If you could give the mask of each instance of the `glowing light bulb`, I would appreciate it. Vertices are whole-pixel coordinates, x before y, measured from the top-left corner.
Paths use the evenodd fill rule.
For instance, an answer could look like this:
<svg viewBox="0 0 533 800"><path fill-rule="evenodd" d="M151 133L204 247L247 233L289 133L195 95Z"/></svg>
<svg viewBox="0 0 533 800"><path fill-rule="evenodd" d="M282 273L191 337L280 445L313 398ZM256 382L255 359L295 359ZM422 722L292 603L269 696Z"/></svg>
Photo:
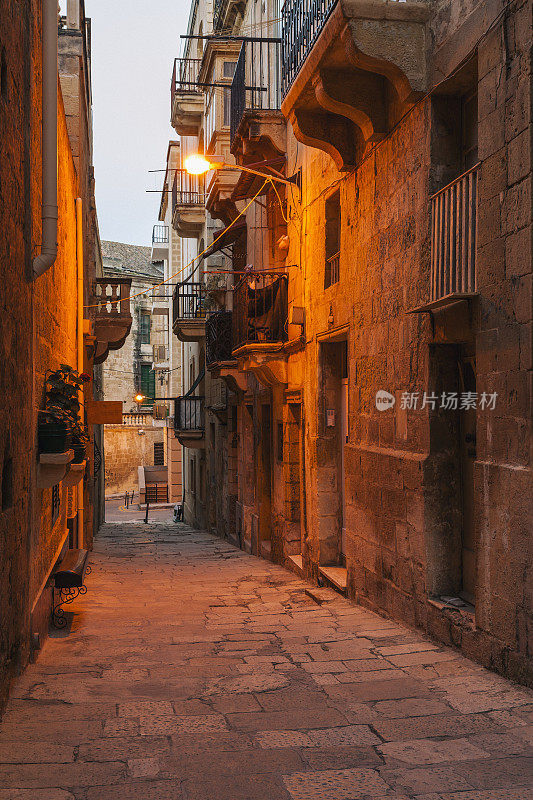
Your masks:
<svg viewBox="0 0 533 800"><path fill-rule="evenodd" d="M209 161L201 154L194 154L185 159L184 166L186 171L190 174L199 175L208 172L212 167Z"/></svg>

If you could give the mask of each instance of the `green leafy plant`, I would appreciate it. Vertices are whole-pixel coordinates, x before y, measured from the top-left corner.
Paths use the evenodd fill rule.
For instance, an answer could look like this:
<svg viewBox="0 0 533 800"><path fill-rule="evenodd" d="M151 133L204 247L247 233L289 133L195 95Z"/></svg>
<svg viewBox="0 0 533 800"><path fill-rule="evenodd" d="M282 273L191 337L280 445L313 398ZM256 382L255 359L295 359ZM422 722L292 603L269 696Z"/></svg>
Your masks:
<svg viewBox="0 0 533 800"><path fill-rule="evenodd" d="M79 373L67 364L61 364L58 370L47 372L45 379L44 407L40 412L40 426L62 425L68 430L73 444L87 446L90 440L86 429L80 418L80 403L77 395L84 383L90 380L90 376L85 373Z"/></svg>

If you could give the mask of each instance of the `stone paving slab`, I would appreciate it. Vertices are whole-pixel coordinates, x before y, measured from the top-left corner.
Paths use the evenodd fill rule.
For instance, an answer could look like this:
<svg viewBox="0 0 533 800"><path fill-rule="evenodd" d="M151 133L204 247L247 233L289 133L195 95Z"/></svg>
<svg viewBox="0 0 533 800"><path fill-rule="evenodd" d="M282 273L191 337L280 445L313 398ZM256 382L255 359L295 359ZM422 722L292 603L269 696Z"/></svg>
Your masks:
<svg viewBox="0 0 533 800"><path fill-rule="evenodd" d="M67 629L51 635L38 659L17 682L0 726L0 800L533 800L533 693L492 674L452 650L347 601L331 590L318 590L278 566L243 553L230 544L181 524L135 525L104 525L96 540L87 595L69 607Z"/></svg>

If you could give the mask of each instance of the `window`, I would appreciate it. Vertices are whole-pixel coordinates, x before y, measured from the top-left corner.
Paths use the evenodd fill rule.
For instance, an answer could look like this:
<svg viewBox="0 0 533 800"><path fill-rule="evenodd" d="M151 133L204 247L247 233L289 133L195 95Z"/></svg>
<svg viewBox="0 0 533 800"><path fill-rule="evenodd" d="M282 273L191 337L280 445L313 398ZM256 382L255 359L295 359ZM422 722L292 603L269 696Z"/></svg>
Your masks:
<svg viewBox="0 0 533 800"><path fill-rule="evenodd" d="M151 320L150 313L143 311L141 311L139 318L139 336L141 344L150 344L150 336Z"/></svg>
<svg viewBox="0 0 533 800"><path fill-rule="evenodd" d="M153 405L153 400L155 396L155 373L150 364L141 364L140 371L140 393L145 396L147 400L142 404L147 405Z"/></svg>
<svg viewBox="0 0 533 800"><path fill-rule="evenodd" d="M52 525L54 525L59 516L60 508L60 487L58 483L52 487L52 506L51 510L52 514Z"/></svg>
<svg viewBox="0 0 533 800"><path fill-rule="evenodd" d="M165 461L164 460L164 442L154 442L154 466L164 466Z"/></svg>
<svg viewBox="0 0 533 800"><path fill-rule="evenodd" d="M223 64L223 77L228 78L233 78L235 69L236 62L229 62L225 61Z"/></svg>
<svg viewBox="0 0 533 800"><path fill-rule="evenodd" d="M279 462L283 462L283 423L279 421L277 423L277 459Z"/></svg>
<svg viewBox="0 0 533 800"><path fill-rule="evenodd" d="M340 191L338 190L326 199L325 208L325 274L324 287L327 288L339 281L340 251L340 233L341 221L340 198Z"/></svg>

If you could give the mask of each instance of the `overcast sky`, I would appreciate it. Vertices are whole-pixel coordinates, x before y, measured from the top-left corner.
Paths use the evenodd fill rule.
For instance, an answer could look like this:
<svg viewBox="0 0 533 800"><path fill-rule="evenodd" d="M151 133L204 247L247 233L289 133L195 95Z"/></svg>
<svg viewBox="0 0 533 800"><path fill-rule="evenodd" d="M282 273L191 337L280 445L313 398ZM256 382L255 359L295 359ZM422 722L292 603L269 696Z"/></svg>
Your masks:
<svg viewBox="0 0 533 800"><path fill-rule="evenodd" d="M152 226L157 220L160 197L156 194L147 194L145 189L155 189L162 178L149 175L147 170L163 168L169 139L178 137L170 126L170 84L173 60L179 54L180 34L186 33L190 0L86 0L86 13L92 20L92 64L96 200L101 239L150 246Z"/></svg>

